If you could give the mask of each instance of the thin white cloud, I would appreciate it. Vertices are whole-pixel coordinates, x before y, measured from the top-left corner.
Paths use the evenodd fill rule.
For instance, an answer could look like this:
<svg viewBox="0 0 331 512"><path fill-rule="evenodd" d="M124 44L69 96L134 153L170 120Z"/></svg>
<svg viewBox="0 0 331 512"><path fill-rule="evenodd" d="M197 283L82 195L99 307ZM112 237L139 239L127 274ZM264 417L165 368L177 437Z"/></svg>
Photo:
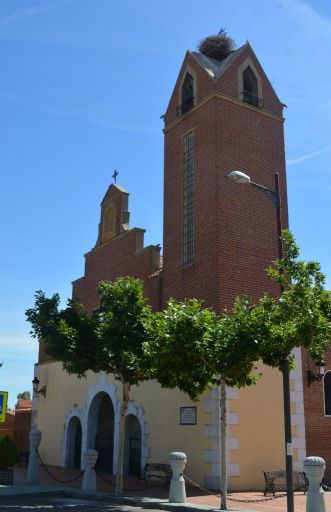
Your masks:
<svg viewBox="0 0 331 512"><path fill-rule="evenodd" d="M326 37L327 39L331 39L331 20L323 14L323 16L314 9L313 5L309 4L305 1L301 0L286 0L284 4L293 8L297 16L299 16L310 32L314 32L320 37L321 35Z"/></svg>
<svg viewBox="0 0 331 512"><path fill-rule="evenodd" d="M4 27L25 19L39 14L43 12L47 11L53 7L53 5L40 4L33 7L20 10L12 14L2 18L0 18L0 27Z"/></svg>
<svg viewBox="0 0 331 512"><path fill-rule="evenodd" d="M326 147L301 156L294 159L291 159L287 160L287 166L294 165L310 159L314 158L323 154L328 153L331 151L331 146Z"/></svg>
<svg viewBox="0 0 331 512"><path fill-rule="evenodd" d="M80 1L78 0L55 0L47 4L41 4L33 6L29 8L22 9L0 19L0 28L19 22L23 20L51 10L62 4L62 3L70 1L73 2Z"/></svg>
<svg viewBox="0 0 331 512"><path fill-rule="evenodd" d="M94 113L76 108L65 109L52 105L32 102L24 98L18 96L12 93L4 92L0 90L0 99L11 102L21 107L37 112L50 115L81 120L110 129L149 134L159 134L160 132L159 128L154 128L147 126L113 122L105 117L102 117Z"/></svg>

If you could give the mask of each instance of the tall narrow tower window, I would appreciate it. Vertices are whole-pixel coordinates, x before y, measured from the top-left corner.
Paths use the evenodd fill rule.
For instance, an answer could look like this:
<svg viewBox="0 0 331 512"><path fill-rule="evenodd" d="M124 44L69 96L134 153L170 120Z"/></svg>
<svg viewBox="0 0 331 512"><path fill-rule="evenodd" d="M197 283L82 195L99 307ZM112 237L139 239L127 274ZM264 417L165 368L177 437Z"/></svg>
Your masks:
<svg viewBox="0 0 331 512"><path fill-rule="evenodd" d="M182 101L181 110L182 114L186 113L189 110L194 106L194 91L193 93L194 86L194 82L193 78L190 73L187 73L184 80L182 87Z"/></svg>
<svg viewBox="0 0 331 512"><path fill-rule="evenodd" d="M244 102L248 103L255 106L259 106L258 86L258 82L256 77L253 71L249 65L243 72L243 98Z"/></svg>
<svg viewBox="0 0 331 512"><path fill-rule="evenodd" d="M324 376L323 386L324 390L324 412L325 416L331 416L331 371L327 371Z"/></svg>
<svg viewBox="0 0 331 512"><path fill-rule="evenodd" d="M194 259L194 133L192 132L184 137L183 174L183 265L187 266L192 264Z"/></svg>

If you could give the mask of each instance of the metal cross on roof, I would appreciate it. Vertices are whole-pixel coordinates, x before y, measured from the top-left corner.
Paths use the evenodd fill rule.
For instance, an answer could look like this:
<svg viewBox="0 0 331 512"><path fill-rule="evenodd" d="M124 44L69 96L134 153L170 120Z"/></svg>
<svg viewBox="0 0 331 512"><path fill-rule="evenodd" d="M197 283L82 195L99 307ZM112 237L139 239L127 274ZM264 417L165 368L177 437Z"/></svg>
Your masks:
<svg viewBox="0 0 331 512"><path fill-rule="evenodd" d="M115 169L113 174L112 177L114 180L115 185L116 183L118 174L120 173Z"/></svg>

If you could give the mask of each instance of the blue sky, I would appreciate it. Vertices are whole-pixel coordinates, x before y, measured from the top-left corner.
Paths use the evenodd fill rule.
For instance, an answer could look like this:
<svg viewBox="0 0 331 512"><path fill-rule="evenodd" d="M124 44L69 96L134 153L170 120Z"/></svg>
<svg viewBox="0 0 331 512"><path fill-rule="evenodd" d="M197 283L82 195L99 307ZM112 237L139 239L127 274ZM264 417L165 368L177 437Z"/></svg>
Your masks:
<svg viewBox="0 0 331 512"><path fill-rule="evenodd" d="M202 38L225 27L239 47L248 39L280 98L287 105L285 131L290 223L304 258L320 261L327 278L327 286L331 289L331 233L330 210L331 188L331 3L327 0L217 0L148 0L115 2L110 0L1 0L0 7L0 125L1 145L0 158L1 180L0 214L2 245L0 253L1 290L0 299L0 359L4 364L0 371L0 389L9 391L9 404L13 406L18 392L31 388L33 365L37 358L37 342L29 338L29 328L24 316L25 309L32 306L34 290L42 289L49 295L57 290L64 299L71 295L71 280L83 275L83 254L95 244L99 219L99 206L115 168L121 171L118 182L130 191L131 225L147 228L146 243L162 243L163 134L160 116L164 113L186 50L195 48Z"/></svg>

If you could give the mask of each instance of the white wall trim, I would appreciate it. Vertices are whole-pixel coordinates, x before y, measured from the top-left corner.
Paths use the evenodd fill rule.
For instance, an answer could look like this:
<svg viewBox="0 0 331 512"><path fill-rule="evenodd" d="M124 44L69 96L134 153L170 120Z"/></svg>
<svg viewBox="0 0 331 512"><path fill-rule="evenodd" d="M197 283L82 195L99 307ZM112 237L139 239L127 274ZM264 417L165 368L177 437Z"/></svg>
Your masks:
<svg viewBox="0 0 331 512"><path fill-rule="evenodd" d="M71 419L75 416L80 420L82 428L82 449L81 466L84 470L84 459L83 455L88 446L88 438L89 432L93 425L89 425L90 408L96 396L100 393L104 393L108 395L112 402L114 410L114 444L113 465L114 471L117 466L118 450L121 403L117 396L118 387L114 382L109 384L106 381L106 375L102 372L99 376L99 380L98 384L89 386L87 394L87 399L85 404L81 410L76 404L68 411L63 428L63 436L61 446L61 467L65 467L68 454L67 453L68 446L67 437L68 426ZM134 401L129 401L127 415L132 414L138 419L141 429L142 438L141 455L141 465L144 466L149 456L148 442L149 428L145 418L145 412L143 408L134 404Z"/></svg>
<svg viewBox="0 0 331 512"><path fill-rule="evenodd" d="M83 415L82 411L78 408L77 404L74 404L72 409L67 413L64 425L63 426L63 436L61 444L61 457L60 466L64 468L67 466L68 458L68 427L70 422L73 417L77 417L81 424L83 433ZM82 443L81 458L81 462L83 459L83 445Z"/></svg>
<svg viewBox="0 0 331 512"><path fill-rule="evenodd" d="M209 488L215 490L219 490L220 486L220 458L221 454L220 441L220 412L219 408L220 394L220 389L218 385L211 392L210 399L204 400L204 411L211 414L211 423L205 426L204 433L205 437L211 438L211 449L203 451L203 461L211 463L211 475L204 475L204 485ZM238 413L228 412L227 417L227 458L228 486L231 490L231 477L240 476L240 465L236 463L232 463L232 450L239 449L239 437L230 437L230 425L239 423ZM229 401L239 399L239 390L236 388L227 388L227 409L229 409Z"/></svg>
<svg viewBox="0 0 331 512"><path fill-rule="evenodd" d="M302 354L300 348L295 348L293 352L296 364L296 368L291 372L290 376L294 381L294 391L291 391L290 397L291 401L295 403L295 414L291 414L292 425L296 427L296 436L293 436L292 442L293 448L297 449L298 455L298 460L293 462L293 469L297 471L303 471L303 461L306 456L306 448L305 425L304 405L303 386L302 361Z"/></svg>

